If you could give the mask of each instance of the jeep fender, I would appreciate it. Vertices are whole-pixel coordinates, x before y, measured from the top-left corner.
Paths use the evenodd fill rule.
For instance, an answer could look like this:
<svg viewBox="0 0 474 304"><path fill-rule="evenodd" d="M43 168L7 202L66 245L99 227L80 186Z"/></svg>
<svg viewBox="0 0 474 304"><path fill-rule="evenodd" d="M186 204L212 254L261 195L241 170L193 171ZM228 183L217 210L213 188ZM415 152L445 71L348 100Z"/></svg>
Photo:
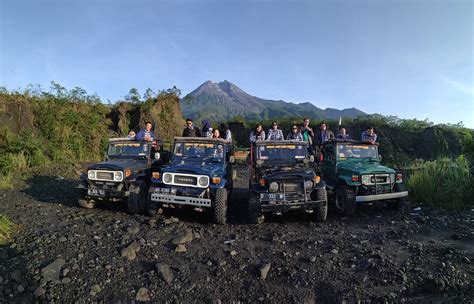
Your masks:
<svg viewBox="0 0 474 304"><path fill-rule="evenodd" d="M326 184L324 180L320 180L320 182L315 185L314 189L321 189L326 188Z"/></svg>
<svg viewBox="0 0 474 304"><path fill-rule="evenodd" d="M359 182L353 182L352 180L352 176L340 176L338 180L337 185L342 185L340 184L346 185L350 187L357 187L361 185L361 183Z"/></svg>

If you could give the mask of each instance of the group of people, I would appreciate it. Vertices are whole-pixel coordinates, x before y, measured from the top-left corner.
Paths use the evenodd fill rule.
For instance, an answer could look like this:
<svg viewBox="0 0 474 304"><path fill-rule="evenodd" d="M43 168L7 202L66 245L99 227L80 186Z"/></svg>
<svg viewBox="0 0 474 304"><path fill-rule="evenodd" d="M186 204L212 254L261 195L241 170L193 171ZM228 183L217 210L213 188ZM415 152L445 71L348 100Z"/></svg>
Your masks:
<svg viewBox="0 0 474 304"><path fill-rule="evenodd" d="M352 138L347 132L346 128L341 126L339 129L339 133L335 136L333 132L329 130L326 123L321 123L319 127L320 131L315 133L310 124L309 118L304 118L301 126L293 124L290 131L285 138L282 130L278 128L277 122L272 122L271 127L266 134L261 124L257 124L249 136L249 142L252 144L259 140L288 140L305 141L312 145L320 146L327 142L335 139L344 140L351 140ZM374 126L369 126L366 130L362 132L360 141L368 143L376 144L377 140L377 136L374 131Z"/></svg>
<svg viewBox="0 0 474 304"><path fill-rule="evenodd" d="M283 132L278 126L278 122L272 122L271 127L266 134L264 130L262 124L257 124L249 136L250 145L260 140L287 140L304 141L308 142L310 146L320 146L327 142L335 139L344 140L349 140L353 138L347 133L346 127L339 127L339 133L335 136L333 132L329 130L326 123L319 124L319 132L315 132L311 126L309 118L304 118L302 126L292 125L291 131L284 137ZM182 137L192 137L219 138L232 143L232 134L229 128L229 125L224 123L220 124L219 128L213 128L208 120L203 120L201 128L195 126L192 119L188 118L186 121L186 126L182 133ZM128 137L136 140L155 141L155 136L152 130L152 121L145 121L145 127L135 134L134 130L129 130ZM377 135L375 134L373 126L369 126L366 130L361 133L360 141L372 144L377 144Z"/></svg>
<svg viewBox="0 0 474 304"><path fill-rule="evenodd" d="M228 142L232 142L232 134L229 128L229 125L225 123L220 124L219 128L213 128L208 120L202 120L202 128L200 129L194 125L192 118L186 118L186 126L183 131L182 134L183 137L194 137L213 138L217 138L222 139Z"/></svg>
<svg viewBox="0 0 474 304"><path fill-rule="evenodd" d="M207 120L203 120L201 129L195 126L191 118L186 119L186 126L183 130L182 137L194 137L215 138L219 138L232 143L232 135L230 130L228 124L222 123L219 128L212 128L210 122ZM145 121L145 128L141 129L137 134L132 128L128 133L128 138L139 141L154 141L156 137L152 130L152 121Z"/></svg>

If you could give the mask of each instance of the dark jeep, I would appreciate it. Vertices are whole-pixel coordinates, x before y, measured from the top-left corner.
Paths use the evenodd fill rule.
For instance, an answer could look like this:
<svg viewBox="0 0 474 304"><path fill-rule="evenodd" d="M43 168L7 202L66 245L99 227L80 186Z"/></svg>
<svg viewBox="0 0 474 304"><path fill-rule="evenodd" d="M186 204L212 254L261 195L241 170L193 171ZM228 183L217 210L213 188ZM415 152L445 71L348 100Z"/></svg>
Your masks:
<svg viewBox="0 0 474 304"><path fill-rule="evenodd" d="M150 177L152 171L158 171L169 155L163 151L161 141L155 147L151 142L131 140L127 138L114 138L109 140L108 150L105 161L89 166L86 173L81 174L79 188L80 194L79 205L85 208L95 208L98 201L113 202L121 202L126 201L128 209L131 213L143 213L146 209L146 200Z"/></svg>
<svg viewBox="0 0 474 304"><path fill-rule="evenodd" d="M156 172L152 174L149 202L149 213L154 213L159 207L171 207L188 206L201 211L208 209L212 210L214 222L221 224L226 223L228 201L233 185L233 176L232 164L235 160L231 154L231 147L229 143L219 139L188 137L176 137L174 143L172 157L169 165L162 168L161 172Z"/></svg>
<svg viewBox="0 0 474 304"><path fill-rule="evenodd" d="M323 177L330 192L334 198L334 204L337 211L347 216L353 215L356 209L356 204L377 201L385 201L394 208L401 208L405 203L408 193L404 188L402 174L396 172L395 170L380 164L381 159L378 153L378 146L356 141L335 141L326 143L323 147Z"/></svg>
<svg viewBox="0 0 474 304"><path fill-rule="evenodd" d="M325 221L327 216L327 197L325 184L316 173L312 164L314 160L313 156L308 155L308 143L299 141L257 141L251 148L249 158L249 193L248 214L250 223L259 223L263 221L263 212L272 212L278 214L295 209L299 209L311 213L315 211L316 221Z"/></svg>

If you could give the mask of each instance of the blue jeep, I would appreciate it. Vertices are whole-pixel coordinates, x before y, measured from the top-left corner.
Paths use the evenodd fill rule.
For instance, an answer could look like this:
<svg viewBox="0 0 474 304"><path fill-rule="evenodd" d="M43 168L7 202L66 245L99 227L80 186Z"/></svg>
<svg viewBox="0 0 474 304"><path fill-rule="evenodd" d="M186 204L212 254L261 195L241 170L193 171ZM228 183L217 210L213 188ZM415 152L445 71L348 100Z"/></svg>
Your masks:
<svg viewBox="0 0 474 304"><path fill-rule="evenodd" d="M232 164L235 160L231 154L231 144L219 139L188 137L177 137L174 141L171 160L169 165L152 174L148 205L149 213L153 214L158 208L167 207L189 206L199 210L211 209L214 221L219 224L226 224L228 202L233 186L233 176Z"/></svg>
<svg viewBox="0 0 474 304"><path fill-rule="evenodd" d="M151 142L130 140L129 138L110 138L105 161L88 166L86 173L81 174L78 189L80 195L78 201L80 206L84 208L95 208L99 201L106 202L125 202L128 208L131 213L142 213L146 211L146 205L147 191L149 184L149 177L152 172L160 170L161 166L167 162L169 158L169 152L163 150L162 142L159 139L155 146Z"/></svg>

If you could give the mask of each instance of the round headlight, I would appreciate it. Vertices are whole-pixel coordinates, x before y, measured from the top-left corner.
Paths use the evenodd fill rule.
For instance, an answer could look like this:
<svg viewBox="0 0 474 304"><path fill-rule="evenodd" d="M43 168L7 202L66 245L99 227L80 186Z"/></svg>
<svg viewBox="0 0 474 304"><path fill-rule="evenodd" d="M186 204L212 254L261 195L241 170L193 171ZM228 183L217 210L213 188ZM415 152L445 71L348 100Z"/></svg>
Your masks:
<svg viewBox="0 0 474 304"><path fill-rule="evenodd" d="M371 183L371 176L369 175L362 175L361 179L361 183L367 185Z"/></svg>
<svg viewBox="0 0 474 304"><path fill-rule="evenodd" d="M88 179L92 179L91 180L95 179L96 173L95 175L95 171L90 170L89 172L88 170Z"/></svg>
<svg viewBox="0 0 474 304"><path fill-rule="evenodd" d="M172 181L172 175L168 173L165 173L163 176L163 182L166 183L171 183Z"/></svg>
<svg viewBox="0 0 474 304"><path fill-rule="evenodd" d="M198 182L199 186L204 187L206 187L208 184L208 178L204 176L200 177L199 176Z"/></svg>
<svg viewBox="0 0 474 304"><path fill-rule="evenodd" d="M279 187L279 186L277 182L271 182L269 186L269 188L270 192L274 192L278 191Z"/></svg>
<svg viewBox="0 0 474 304"><path fill-rule="evenodd" d="M122 181L123 179L123 172L119 171L116 171L114 174L114 180L117 181Z"/></svg>
<svg viewBox="0 0 474 304"><path fill-rule="evenodd" d="M308 180L306 181L305 182L305 187L306 189L310 189L312 188L314 184L313 181L309 180Z"/></svg>

